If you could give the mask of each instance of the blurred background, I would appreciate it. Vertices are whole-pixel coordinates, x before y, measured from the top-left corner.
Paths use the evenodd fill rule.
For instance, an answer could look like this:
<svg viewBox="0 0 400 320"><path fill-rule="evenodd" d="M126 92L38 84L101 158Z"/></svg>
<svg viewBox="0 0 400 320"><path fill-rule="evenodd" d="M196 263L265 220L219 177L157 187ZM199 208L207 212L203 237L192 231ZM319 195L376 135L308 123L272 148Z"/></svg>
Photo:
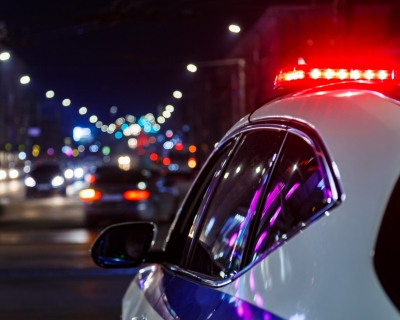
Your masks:
<svg viewBox="0 0 400 320"><path fill-rule="evenodd" d="M274 96L273 83L278 68L300 64L323 66L336 63L398 66L400 57L400 1L332 0L284 1L238 0L234 1L158 0L131 1L127 0L47 1L14 0L0 3L0 318L14 319L51 317L61 319L118 319L121 298L136 270L111 271L98 269L91 261L88 250L101 229L116 221L155 220L160 228L156 247L161 247L173 217L200 168L228 129L264 101Z"/></svg>

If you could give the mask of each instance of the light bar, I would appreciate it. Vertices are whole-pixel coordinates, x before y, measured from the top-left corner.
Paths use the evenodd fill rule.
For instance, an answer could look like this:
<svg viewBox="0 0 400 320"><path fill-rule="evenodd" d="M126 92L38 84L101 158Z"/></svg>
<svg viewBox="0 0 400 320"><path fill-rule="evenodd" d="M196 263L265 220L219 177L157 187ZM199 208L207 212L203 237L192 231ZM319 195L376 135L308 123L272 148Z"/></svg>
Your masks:
<svg viewBox="0 0 400 320"><path fill-rule="evenodd" d="M360 69L338 68L316 68L300 65L302 66L291 67L285 68L279 71L275 79L274 86L275 89L291 84L298 84L307 82L309 84L316 84L312 81L320 80L325 82L344 81L355 81L359 80L379 82L391 80L398 80L397 71L393 69Z"/></svg>

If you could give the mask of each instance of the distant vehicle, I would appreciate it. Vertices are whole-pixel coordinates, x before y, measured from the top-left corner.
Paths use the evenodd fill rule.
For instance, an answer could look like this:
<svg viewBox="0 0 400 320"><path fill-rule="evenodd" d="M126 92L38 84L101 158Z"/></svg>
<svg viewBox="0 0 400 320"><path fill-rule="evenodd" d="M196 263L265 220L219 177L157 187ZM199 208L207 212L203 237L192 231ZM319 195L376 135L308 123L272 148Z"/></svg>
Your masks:
<svg viewBox="0 0 400 320"><path fill-rule="evenodd" d="M61 170L58 164L54 163L49 163L47 164L42 164L38 165L26 176L24 181L26 188L26 194L28 197L38 195L44 195L57 194L66 195L66 190L65 181Z"/></svg>
<svg viewBox="0 0 400 320"><path fill-rule="evenodd" d="M105 268L140 267L122 299L122 319L170 319L193 320L245 319L294 320L378 319L393 320L400 318L400 253L398 249L400 224L400 70L317 67L299 65L279 72L274 86L281 89L281 94L240 120L219 143L197 177L176 216L162 249L149 251L155 239L157 228L153 222L137 222L110 226L98 238L90 250L95 263ZM231 116L221 112L222 117Z"/></svg>
<svg viewBox="0 0 400 320"><path fill-rule="evenodd" d="M89 187L80 191L79 195L85 206L85 224L89 229L98 225L106 225L117 222L134 221L153 221L162 222L171 221L176 210L178 199L178 193L176 189L163 186L161 176L157 171L145 169L127 170L123 170L116 166L104 166L97 169L95 173L86 176L86 181L90 183Z"/></svg>

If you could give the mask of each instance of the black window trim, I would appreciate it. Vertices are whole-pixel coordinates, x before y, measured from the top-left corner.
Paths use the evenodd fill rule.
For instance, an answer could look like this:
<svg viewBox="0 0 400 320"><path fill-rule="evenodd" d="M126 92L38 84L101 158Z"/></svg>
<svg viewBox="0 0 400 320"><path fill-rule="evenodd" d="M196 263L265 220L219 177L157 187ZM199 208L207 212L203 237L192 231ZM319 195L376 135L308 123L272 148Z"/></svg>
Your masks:
<svg viewBox="0 0 400 320"><path fill-rule="evenodd" d="M190 265L192 261L194 248L194 244L197 239L199 235L199 230L203 226L205 213L206 213L210 203L214 196L215 192L212 192L209 197L208 200L202 208L198 207L197 212L201 211L199 215L197 224L196 224L194 232L190 246L188 251L187 258L184 265L184 270L188 273L194 272L192 273L195 275L199 273L191 271L186 268ZM227 156L226 162L221 169L218 177L215 177L216 179L215 189L218 189L221 179L225 172L225 169L228 167L236 153L242 141L243 137L243 133L241 131L237 136L236 142L232 148L228 157Z"/></svg>
<svg viewBox="0 0 400 320"><path fill-rule="evenodd" d="M182 231L182 228L184 228L195 218L194 208L199 201L201 202L201 196L197 192L207 187L207 181L211 181L215 173L210 174L205 171L213 166L218 159L218 157L228 146L232 142L226 161L227 164L240 140L240 135L230 137L220 144L213 151L205 163L192 184L192 185L185 197L172 223L162 250L167 254L170 249L169 248L171 236L177 228ZM186 212L192 212L192 215L182 216ZM174 265L178 268L182 268L180 266ZM166 264L173 265L168 263Z"/></svg>
<svg viewBox="0 0 400 320"><path fill-rule="evenodd" d="M338 172L328 150L324 144L323 140L313 126L300 120L289 118L274 118L272 117L266 120L253 121L249 124L237 129L224 138L208 160L206 164L212 159L219 149L222 148L232 139L239 137L235 143L227 160L225 167L226 168L237 150L243 137L243 133L256 130L263 130L274 129L285 130L286 134L279 149L278 155L269 176L273 176L277 163L278 163L289 132L300 136L307 139L312 142L314 151L321 152L321 157L324 161L323 165L328 176L329 182L336 190L337 198L331 202L329 208L325 208L314 215L315 218L300 228L291 233L289 237L262 255L255 262L249 262L248 250L254 242L255 234L254 230L256 226L251 226L249 240L245 248L246 255L243 262L244 266L233 276L229 278L220 280L186 269L188 262L184 268L164 262L163 266L185 278L191 281L197 282L212 287L221 287L230 283L245 273L255 265L259 263L267 256L281 246L285 242L323 216L322 211L331 210L345 200L345 196ZM257 207L256 216L260 213L260 205L261 201L270 187L270 178L264 188ZM205 207L202 212L196 231L193 237L195 239L199 228L204 220L204 213L208 210ZM188 263L190 261L193 250L193 241L189 253ZM189 192L185 199L188 198ZM206 167L205 165L202 170Z"/></svg>

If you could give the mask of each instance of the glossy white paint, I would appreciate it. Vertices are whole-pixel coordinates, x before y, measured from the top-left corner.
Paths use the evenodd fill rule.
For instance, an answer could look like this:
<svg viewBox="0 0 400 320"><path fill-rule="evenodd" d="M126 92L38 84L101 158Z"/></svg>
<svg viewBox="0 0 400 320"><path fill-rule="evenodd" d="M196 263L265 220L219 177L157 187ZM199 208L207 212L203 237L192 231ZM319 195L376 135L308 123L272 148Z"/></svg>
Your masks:
<svg viewBox="0 0 400 320"><path fill-rule="evenodd" d="M252 117L252 121L274 118L292 118L310 124L320 134L339 170L343 187L347 197L342 204L292 238L230 285L218 289L286 319L328 320L332 319L399 319L399 313L383 290L376 276L372 263L374 246L384 210L392 189L400 174L400 104L373 92L354 90L337 90L296 96L269 103L255 112ZM147 319L170 319L169 309L157 300L163 293L162 282L164 275L160 266L153 265L142 269L131 284L123 299L123 320L130 320L134 317L146 315ZM249 123L245 116L226 135Z"/></svg>
<svg viewBox="0 0 400 320"><path fill-rule="evenodd" d="M131 283L126 292L123 298L122 305L122 320L130 320L135 317L144 317L155 320L162 319L155 309L158 299L162 293L162 286L161 288L163 274L159 265L150 265L140 270Z"/></svg>
<svg viewBox="0 0 400 320"><path fill-rule="evenodd" d="M399 314L381 287L374 271L372 260L374 246L384 210L392 189L399 176L400 170L400 106L397 102L384 98L379 94L355 90L344 90L297 96L280 100L266 105L255 112L252 121L280 117L291 117L310 124L319 132L340 171L343 187L347 197L343 203L290 240L229 286L228 293L287 319L297 314L308 320L319 319L399 319ZM243 121L235 126L243 126Z"/></svg>

